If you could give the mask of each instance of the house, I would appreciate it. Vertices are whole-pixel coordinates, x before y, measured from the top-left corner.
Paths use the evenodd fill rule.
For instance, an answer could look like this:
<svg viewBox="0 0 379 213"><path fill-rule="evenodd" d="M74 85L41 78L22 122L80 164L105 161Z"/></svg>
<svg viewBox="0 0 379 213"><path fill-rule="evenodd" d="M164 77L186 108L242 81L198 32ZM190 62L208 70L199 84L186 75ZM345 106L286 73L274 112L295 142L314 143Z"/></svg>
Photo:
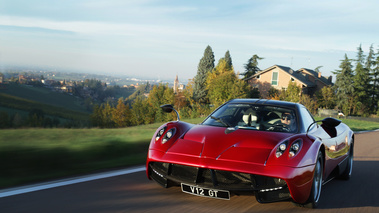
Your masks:
<svg viewBox="0 0 379 213"><path fill-rule="evenodd" d="M263 98L267 98L269 89L273 87L278 90L287 89L289 82L294 82L302 88L302 93L312 96L318 91L319 91L325 86L332 86L332 76L327 78L321 75L321 73L310 69L302 68L296 71L295 71L289 67L278 65L274 65L270 67L257 73L246 79L247 82L254 87L258 88Z"/></svg>

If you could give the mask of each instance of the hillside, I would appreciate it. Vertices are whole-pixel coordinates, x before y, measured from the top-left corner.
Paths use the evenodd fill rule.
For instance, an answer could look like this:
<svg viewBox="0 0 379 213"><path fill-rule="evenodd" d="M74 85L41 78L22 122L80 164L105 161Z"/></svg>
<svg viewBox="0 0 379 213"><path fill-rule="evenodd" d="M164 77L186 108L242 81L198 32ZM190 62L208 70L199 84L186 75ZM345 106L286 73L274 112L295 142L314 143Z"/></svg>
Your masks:
<svg viewBox="0 0 379 213"><path fill-rule="evenodd" d="M0 111L8 113L11 118L13 114L17 113L24 117L28 115L33 110L38 110L42 111L44 115L51 118L56 118L60 120L64 123L69 120L71 121L86 122L88 121L90 112L86 110L84 105L82 104L83 100L65 93L54 92L46 88L15 84L2 84L0 90Z"/></svg>
<svg viewBox="0 0 379 213"><path fill-rule="evenodd" d="M0 94L5 94L11 96L16 97L30 101L36 102L53 106L65 108L70 110L88 113L84 105L81 104L82 100L75 97L66 93L61 93L53 91L47 88L41 87L33 87L28 85L16 84L3 84L0 90Z"/></svg>

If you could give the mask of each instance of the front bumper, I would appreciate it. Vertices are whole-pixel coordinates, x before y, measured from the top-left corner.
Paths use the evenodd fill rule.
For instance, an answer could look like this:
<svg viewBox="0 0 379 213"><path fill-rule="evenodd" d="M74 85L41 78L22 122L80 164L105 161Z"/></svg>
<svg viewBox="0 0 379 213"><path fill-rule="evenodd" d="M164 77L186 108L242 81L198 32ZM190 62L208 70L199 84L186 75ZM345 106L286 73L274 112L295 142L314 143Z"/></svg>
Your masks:
<svg viewBox="0 0 379 213"><path fill-rule="evenodd" d="M206 158L195 158L188 156L172 155L155 150L149 150L146 170L148 177L154 180L164 187L168 187L172 183L177 184L184 183L197 186L215 189L220 189L232 191L250 191L255 193L256 199L260 202L274 202L291 198L298 203L304 203L309 197L312 185L314 165L297 168L281 166L270 166L246 162L228 161Z"/></svg>
<svg viewBox="0 0 379 213"><path fill-rule="evenodd" d="M209 188L226 190L235 192L246 191L253 191L258 201L263 203L268 202L272 202L290 199L291 197L289 190L285 181L281 179L244 173L210 169L201 168L169 163L155 162L151 162L148 166L148 172L151 178L164 187L168 187L172 184L178 184L183 183Z"/></svg>

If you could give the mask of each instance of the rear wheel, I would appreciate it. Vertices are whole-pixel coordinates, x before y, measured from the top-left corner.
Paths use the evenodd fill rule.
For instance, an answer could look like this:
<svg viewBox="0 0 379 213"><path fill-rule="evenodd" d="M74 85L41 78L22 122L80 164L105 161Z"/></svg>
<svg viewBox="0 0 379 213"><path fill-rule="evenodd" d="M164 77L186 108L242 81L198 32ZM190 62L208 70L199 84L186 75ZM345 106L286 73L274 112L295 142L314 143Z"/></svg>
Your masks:
<svg viewBox="0 0 379 213"><path fill-rule="evenodd" d="M342 179L347 180L349 180L351 176L352 172L353 162L354 144L355 143L351 143L349 153L349 155L347 159L347 165L345 169L339 177Z"/></svg>
<svg viewBox="0 0 379 213"><path fill-rule="evenodd" d="M321 152L322 151L319 151L313 177L313 180L311 192L307 202L302 205L303 206L307 208L317 208L319 201L320 196L321 194L323 171L323 156Z"/></svg>

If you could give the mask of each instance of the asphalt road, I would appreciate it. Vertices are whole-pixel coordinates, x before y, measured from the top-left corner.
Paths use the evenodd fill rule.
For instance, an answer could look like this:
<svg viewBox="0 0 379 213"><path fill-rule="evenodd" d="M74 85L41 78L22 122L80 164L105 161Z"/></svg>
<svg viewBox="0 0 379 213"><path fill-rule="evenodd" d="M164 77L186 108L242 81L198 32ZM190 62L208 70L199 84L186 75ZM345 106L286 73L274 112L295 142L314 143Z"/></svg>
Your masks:
<svg viewBox="0 0 379 213"><path fill-rule="evenodd" d="M70 185L0 198L0 212L79 212L83 213L88 212L166 212L234 212L341 212L379 212L379 132L373 132L356 134L355 152L352 178L348 181L334 180L323 186L319 208L315 210L302 208L293 206L291 202L284 202L265 204L258 204L254 196L243 195L239 196L232 196L230 201L199 197L183 193L179 187L164 189L154 182L147 179L144 171L135 173Z"/></svg>

